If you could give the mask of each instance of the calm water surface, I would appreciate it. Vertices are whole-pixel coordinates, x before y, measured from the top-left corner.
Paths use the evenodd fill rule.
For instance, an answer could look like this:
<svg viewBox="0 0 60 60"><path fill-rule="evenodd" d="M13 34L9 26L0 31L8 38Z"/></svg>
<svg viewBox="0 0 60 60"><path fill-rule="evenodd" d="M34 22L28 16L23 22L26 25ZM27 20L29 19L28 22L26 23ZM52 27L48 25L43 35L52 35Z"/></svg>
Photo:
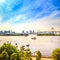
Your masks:
<svg viewBox="0 0 60 60"><path fill-rule="evenodd" d="M7 42L6 43L8 42L14 45L17 43L18 47L19 50L20 46L25 45L26 48L26 45L30 44L29 45L31 46L29 46L32 52L35 52L36 50L40 50L43 56L50 56L53 50L53 49L58 48L60 48L60 36L41 36L31 35L26 37L24 36L0 36L0 47L3 43ZM36 40L30 39L34 37L35 37L36 37Z"/></svg>

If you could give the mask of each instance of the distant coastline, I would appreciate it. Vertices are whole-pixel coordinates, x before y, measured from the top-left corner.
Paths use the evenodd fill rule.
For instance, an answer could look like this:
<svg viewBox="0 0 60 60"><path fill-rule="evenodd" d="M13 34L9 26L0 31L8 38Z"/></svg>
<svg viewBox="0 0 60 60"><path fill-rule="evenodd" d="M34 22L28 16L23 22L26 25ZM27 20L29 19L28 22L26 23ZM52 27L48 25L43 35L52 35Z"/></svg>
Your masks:
<svg viewBox="0 0 60 60"><path fill-rule="evenodd" d="M0 31L0 36L27 36L31 35L44 36L60 36L60 31L39 31L35 32L34 30L26 31L23 30L21 33L18 33L10 30L8 31L4 30L6 31Z"/></svg>
<svg viewBox="0 0 60 60"><path fill-rule="evenodd" d="M37 36L60 36L60 34L37 34Z"/></svg>
<svg viewBox="0 0 60 60"><path fill-rule="evenodd" d="M27 36L32 35L43 36L60 36L60 34L0 34L0 36Z"/></svg>
<svg viewBox="0 0 60 60"><path fill-rule="evenodd" d="M28 36L28 34L0 34L0 36Z"/></svg>

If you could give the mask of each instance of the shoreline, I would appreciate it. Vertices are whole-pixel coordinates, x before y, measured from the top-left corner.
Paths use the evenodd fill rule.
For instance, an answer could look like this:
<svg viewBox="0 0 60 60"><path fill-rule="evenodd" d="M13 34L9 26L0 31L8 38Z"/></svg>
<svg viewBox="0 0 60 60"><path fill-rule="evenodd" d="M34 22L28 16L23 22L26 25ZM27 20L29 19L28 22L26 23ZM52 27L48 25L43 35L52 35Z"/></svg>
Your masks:
<svg viewBox="0 0 60 60"><path fill-rule="evenodd" d="M0 35L1 36L26 36L26 37L30 35ZM35 35L38 36L60 36L60 35Z"/></svg>
<svg viewBox="0 0 60 60"><path fill-rule="evenodd" d="M52 58L46 57L42 57L41 60L54 60ZM32 57L32 60L36 60L36 57Z"/></svg>

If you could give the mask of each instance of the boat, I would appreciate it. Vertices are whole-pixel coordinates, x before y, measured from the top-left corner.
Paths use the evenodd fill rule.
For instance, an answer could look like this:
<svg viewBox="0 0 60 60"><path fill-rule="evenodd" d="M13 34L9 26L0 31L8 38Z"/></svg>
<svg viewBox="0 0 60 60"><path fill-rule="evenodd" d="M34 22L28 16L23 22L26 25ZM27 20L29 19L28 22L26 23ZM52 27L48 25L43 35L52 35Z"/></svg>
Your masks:
<svg viewBox="0 0 60 60"><path fill-rule="evenodd" d="M36 40L36 37L34 37L30 39Z"/></svg>
<svg viewBox="0 0 60 60"><path fill-rule="evenodd" d="M31 45L27 44L26 46L29 47Z"/></svg>

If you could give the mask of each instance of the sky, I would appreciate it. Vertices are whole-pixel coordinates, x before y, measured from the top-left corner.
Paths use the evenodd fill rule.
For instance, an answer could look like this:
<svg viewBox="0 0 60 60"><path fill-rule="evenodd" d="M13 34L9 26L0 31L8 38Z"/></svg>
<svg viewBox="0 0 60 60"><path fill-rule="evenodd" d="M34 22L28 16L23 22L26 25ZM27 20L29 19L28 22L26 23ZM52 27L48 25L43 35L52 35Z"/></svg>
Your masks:
<svg viewBox="0 0 60 60"><path fill-rule="evenodd" d="M52 27L54 27L54 30L59 30L60 32L60 0L10 0L12 1L8 0L0 0L0 30L10 30L18 32L21 32L23 30L33 30L38 31L39 30L43 31L44 29L44 31L49 30L51 30Z"/></svg>

